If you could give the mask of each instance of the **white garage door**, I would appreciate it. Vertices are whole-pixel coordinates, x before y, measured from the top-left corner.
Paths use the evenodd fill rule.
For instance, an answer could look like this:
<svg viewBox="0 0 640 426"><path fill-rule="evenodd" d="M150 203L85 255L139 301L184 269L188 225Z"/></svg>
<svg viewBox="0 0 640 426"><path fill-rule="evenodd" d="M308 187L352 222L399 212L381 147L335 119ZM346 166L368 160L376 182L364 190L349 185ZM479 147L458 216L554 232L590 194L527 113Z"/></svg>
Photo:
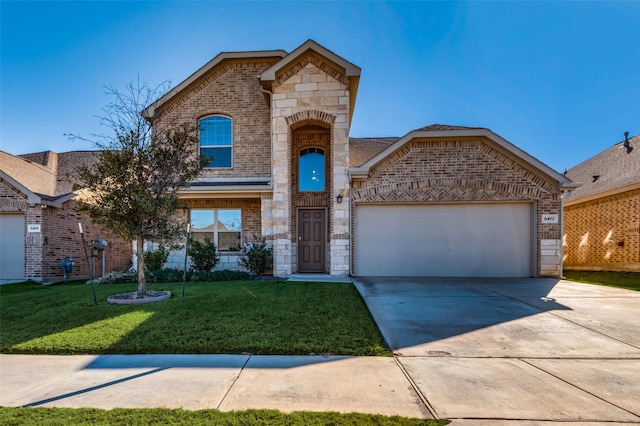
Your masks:
<svg viewBox="0 0 640 426"><path fill-rule="evenodd" d="M472 277L528 277L531 273L531 204L450 204L446 205L381 205L367 206L361 205L356 207L356 276L449 276Z"/></svg>
<svg viewBox="0 0 640 426"><path fill-rule="evenodd" d="M0 215L0 279L24 279L24 215L15 215Z"/></svg>

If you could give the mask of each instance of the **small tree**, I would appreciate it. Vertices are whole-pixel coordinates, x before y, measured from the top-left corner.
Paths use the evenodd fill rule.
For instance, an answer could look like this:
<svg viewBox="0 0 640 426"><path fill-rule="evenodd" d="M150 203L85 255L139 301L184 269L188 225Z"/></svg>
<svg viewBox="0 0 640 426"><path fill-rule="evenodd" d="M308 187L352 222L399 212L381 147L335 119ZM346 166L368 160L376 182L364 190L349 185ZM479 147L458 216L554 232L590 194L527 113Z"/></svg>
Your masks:
<svg viewBox="0 0 640 426"><path fill-rule="evenodd" d="M136 242L138 297L144 297L146 290L145 262L143 247L145 240L158 241L170 241L184 232L184 224L176 221L174 214L179 207L177 191L198 175L202 167L195 150L198 145L196 125L163 122L161 128L152 129L152 124L142 117L141 111L165 93L168 85L164 84L154 89L139 82L128 84L124 93L107 87L107 95L113 96L113 101L103 108L104 116L100 117L101 125L109 129L109 134L94 135L90 140L72 134L70 138L88 141L100 151L96 163L78 169L76 175L76 189L85 189L86 195L80 201L80 210L87 213L95 222L101 224L123 239Z"/></svg>
<svg viewBox="0 0 640 426"><path fill-rule="evenodd" d="M187 253L191 258L191 269L200 272L207 272L212 270L216 266L219 259L216 253L217 249L216 245L207 237L205 237L203 242L196 240L192 240Z"/></svg>
<svg viewBox="0 0 640 426"><path fill-rule="evenodd" d="M258 237L254 236L252 241L246 241L246 242L242 249L242 254L239 260L241 266L242 266L256 276L260 276L273 267L273 249L267 245L265 237Z"/></svg>

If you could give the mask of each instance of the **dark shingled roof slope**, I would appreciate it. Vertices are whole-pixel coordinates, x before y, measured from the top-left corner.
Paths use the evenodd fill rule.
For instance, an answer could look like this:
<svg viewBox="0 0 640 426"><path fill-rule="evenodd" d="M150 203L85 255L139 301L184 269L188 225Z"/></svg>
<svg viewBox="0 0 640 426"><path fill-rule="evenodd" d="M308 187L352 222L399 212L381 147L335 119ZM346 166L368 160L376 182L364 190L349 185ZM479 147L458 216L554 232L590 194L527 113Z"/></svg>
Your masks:
<svg viewBox="0 0 640 426"><path fill-rule="evenodd" d="M365 163L398 140L398 137L385 137L381 138L349 138L349 167L358 167Z"/></svg>
<svg viewBox="0 0 640 426"><path fill-rule="evenodd" d="M487 129L480 127L473 127L461 126L451 125L437 124L433 124L428 126L426 126L415 130L418 131L435 131L458 130L481 129Z"/></svg>
<svg viewBox="0 0 640 426"><path fill-rule="evenodd" d="M47 151L25 154L17 156L0 151L0 170L32 192L49 199L54 199L71 193L73 184L72 177L73 171L81 165L91 164L97 160L97 151L74 151L62 153Z"/></svg>
<svg viewBox="0 0 640 426"><path fill-rule="evenodd" d="M582 186L573 190L566 200L571 201L587 197L593 197L600 193L608 192L631 185L640 184L640 135L628 139L633 149L629 154L623 145L622 141L566 171L566 176L574 182L583 182Z"/></svg>

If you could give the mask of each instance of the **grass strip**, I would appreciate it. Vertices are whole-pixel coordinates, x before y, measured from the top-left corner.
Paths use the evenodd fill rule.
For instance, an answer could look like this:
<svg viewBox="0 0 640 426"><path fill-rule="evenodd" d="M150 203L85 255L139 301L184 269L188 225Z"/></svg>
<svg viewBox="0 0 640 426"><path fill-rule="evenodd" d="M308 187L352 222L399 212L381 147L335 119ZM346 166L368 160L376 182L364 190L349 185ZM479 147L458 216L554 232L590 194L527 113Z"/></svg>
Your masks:
<svg viewBox="0 0 640 426"><path fill-rule="evenodd" d="M444 420L419 419L394 416L354 413L343 414L334 412L295 412L288 414L273 410L254 410L223 412L215 409L191 411L179 409L118 409L108 410L85 408L78 409L64 408L14 408L0 407L0 423L6 426L21 425L115 425L212 425L241 425L245 426L260 425L286 426L307 425L359 425L440 426L449 423Z"/></svg>
<svg viewBox="0 0 640 426"><path fill-rule="evenodd" d="M563 273L567 280L578 282L601 285L614 287L638 291L640 291L640 273L630 272L617 272L595 271L564 270Z"/></svg>

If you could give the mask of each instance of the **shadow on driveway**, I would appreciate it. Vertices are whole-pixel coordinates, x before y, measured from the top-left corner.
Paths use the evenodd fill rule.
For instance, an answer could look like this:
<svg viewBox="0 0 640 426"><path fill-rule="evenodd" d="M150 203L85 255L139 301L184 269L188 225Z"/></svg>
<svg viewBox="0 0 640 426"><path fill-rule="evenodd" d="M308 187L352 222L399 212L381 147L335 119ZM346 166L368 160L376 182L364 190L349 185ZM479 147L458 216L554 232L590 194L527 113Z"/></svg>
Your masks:
<svg viewBox="0 0 640 426"><path fill-rule="evenodd" d="M569 320L570 314L562 314L573 309L553 298L560 280L521 278L443 278L367 277L353 280L387 342L397 355L408 356L518 357L583 357L606 356L609 350L617 357L638 356L636 351L597 330L581 326L579 321ZM585 297L598 297L597 288L593 294L579 295ZM571 297L573 293L559 293Z"/></svg>

